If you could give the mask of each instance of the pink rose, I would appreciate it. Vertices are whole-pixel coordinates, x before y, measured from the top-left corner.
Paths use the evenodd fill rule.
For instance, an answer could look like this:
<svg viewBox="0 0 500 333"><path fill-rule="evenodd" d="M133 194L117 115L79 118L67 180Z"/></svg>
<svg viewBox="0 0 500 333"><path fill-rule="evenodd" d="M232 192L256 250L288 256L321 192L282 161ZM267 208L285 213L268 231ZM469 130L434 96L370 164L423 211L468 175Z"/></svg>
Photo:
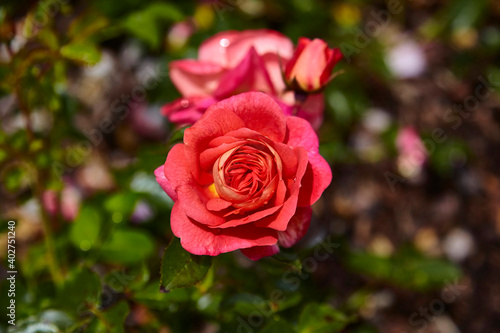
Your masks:
<svg viewBox="0 0 500 333"><path fill-rule="evenodd" d="M311 40L307 38L300 38L298 44L297 48L291 60L287 63L285 71L285 81L292 87L307 92L316 92L322 89L330 80L332 71L337 62L342 58L342 53L338 48L330 49L326 43L320 39Z"/></svg>
<svg viewBox="0 0 500 333"><path fill-rule="evenodd" d="M240 249L247 257L254 260L277 253L280 246L291 247L307 232L311 216L311 207L330 183L332 176L330 167L318 152L318 139L311 125L301 118L284 115L279 105L268 95L258 92L250 92L234 96L211 106L199 121L185 131L183 144L178 144L171 149L164 165L155 170L157 181L175 203L171 215L171 227L174 234L181 239L182 246L188 251L197 255L215 255Z"/></svg>
<svg viewBox="0 0 500 333"><path fill-rule="evenodd" d="M286 87L283 77L283 67L293 55L293 43L285 36L275 31L262 29L263 30L227 31L219 33L202 43L198 53L198 60L191 59L174 61L170 63L170 78L183 97L171 103L166 104L162 109L162 113L167 116L170 121L176 124L192 124L201 117L208 107L219 101L243 92L254 91L259 91L267 93L286 107L282 110L288 115L293 114L304 118L311 122L316 129L321 122L324 104L322 95L312 95L300 107L296 106L294 95L286 92Z"/></svg>

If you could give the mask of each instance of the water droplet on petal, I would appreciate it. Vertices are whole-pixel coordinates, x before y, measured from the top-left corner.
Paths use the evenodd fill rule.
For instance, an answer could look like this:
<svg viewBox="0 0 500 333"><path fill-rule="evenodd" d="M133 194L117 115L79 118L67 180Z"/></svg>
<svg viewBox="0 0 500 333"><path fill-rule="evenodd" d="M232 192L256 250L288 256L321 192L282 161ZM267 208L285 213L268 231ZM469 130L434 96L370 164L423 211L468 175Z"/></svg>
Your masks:
<svg viewBox="0 0 500 333"><path fill-rule="evenodd" d="M181 102L181 107L186 108L188 107L190 103L189 102L187 99L183 99Z"/></svg>
<svg viewBox="0 0 500 333"><path fill-rule="evenodd" d="M294 176L293 182L296 182L296 178Z"/></svg>
<svg viewBox="0 0 500 333"><path fill-rule="evenodd" d="M230 41L226 38L222 38L224 39L221 39L219 43L220 45L220 46L224 47L228 47L230 45Z"/></svg>

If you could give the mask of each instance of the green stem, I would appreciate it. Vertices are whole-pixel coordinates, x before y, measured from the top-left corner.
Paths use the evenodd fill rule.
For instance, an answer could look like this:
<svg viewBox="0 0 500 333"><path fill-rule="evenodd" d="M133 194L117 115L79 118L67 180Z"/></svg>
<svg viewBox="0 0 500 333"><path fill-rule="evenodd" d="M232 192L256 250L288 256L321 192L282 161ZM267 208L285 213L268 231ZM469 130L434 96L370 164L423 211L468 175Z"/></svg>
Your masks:
<svg viewBox="0 0 500 333"><path fill-rule="evenodd" d="M43 225L44 233L45 235L44 240L46 248L48 259L48 264L50 273L55 284L59 286L63 280L63 275L57 260L57 256L52 228L49 215L45 209L43 203L43 187L41 179L39 172L35 168L35 190L37 199L39 202Z"/></svg>

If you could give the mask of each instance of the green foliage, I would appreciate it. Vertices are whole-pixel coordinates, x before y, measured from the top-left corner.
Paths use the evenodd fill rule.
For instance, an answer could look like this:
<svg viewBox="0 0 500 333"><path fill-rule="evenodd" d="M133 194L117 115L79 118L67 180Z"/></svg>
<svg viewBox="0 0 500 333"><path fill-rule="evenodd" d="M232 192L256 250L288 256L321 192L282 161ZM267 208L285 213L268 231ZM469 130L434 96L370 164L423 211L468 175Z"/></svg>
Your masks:
<svg viewBox="0 0 500 333"><path fill-rule="evenodd" d="M100 59L100 53L96 46L92 44L84 42L75 42L70 44L64 45L60 50L62 56L71 60L78 61L88 65L95 65Z"/></svg>
<svg viewBox="0 0 500 333"><path fill-rule="evenodd" d="M348 255L345 260L348 267L357 272L382 281L412 290L419 290L423 291L433 289L441 288L447 283L461 278L462 272L458 266L446 260L430 258L426 257L412 249L408 248L400 251L394 255L389 257L384 257L364 252L353 252Z"/></svg>
<svg viewBox="0 0 500 333"><path fill-rule="evenodd" d="M261 333L284 333L282 332L292 333L296 332L295 328L289 323L284 320L278 320L272 322L266 326L261 330Z"/></svg>
<svg viewBox="0 0 500 333"><path fill-rule="evenodd" d="M68 276L64 283L60 292L56 303L60 308L65 309L70 312L76 311L77 314L80 315L89 309L99 304L101 295L101 284L99 276L98 276L87 268L79 267L72 271Z"/></svg>
<svg viewBox="0 0 500 333"><path fill-rule="evenodd" d="M142 231L129 228L117 229L113 232L109 241L103 244L99 252L99 258L104 261L125 264L130 264L139 263L148 258L153 253L154 245L152 238L148 233Z"/></svg>
<svg viewBox="0 0 500 333"><path fill-rule="evenodd" d="M92 207L84 207L81 211L79 215L74 222L71 227L70 234L70 239L74 246L82 250L83 251L87 251L95 246L98 241L102 223L100 214Z"/></svg>
<svg viewBox="0 0 500 333"><path fill-rule="evenodd" d="M129 306L125 301L121 301L105 311L100 311L100 316L94 319L90 325L88 331L91 332L98 333L113 332L120 333L125 332L124 327L124 323L126 318L130 311Z"/></svg>
<svg viewBox="0 0 500 333"><path fill-rule="evenodd" d="M196 256L184 250L181 245L179 239L173 238L170 244L165 250L163 254L161 266L161 271L160 290L163 292L168 292L174 289L188 287L192 286L201 281L207 273L211 264L211 258L207 256Z"/></svg>
<svg viewBox="0 0 500 333"><path fill-rule="evenodd" d="M177 8L174 4L168 3L156 2L139 11L137 11L127 16L123 22L123 27L136 37L145 42L153 49L157 49L161 46L163 28L166 22L179 21L183 19L184 15Z"/></svg>
<svg viewBox="0 0 500 333"><path fill-rule="evenodd" d="M312 303L305 306L300 316L298 326L298 333L329 333L340 332L352 319L348 317L343 313L334 309L327 304L318 304Z"/></svg>

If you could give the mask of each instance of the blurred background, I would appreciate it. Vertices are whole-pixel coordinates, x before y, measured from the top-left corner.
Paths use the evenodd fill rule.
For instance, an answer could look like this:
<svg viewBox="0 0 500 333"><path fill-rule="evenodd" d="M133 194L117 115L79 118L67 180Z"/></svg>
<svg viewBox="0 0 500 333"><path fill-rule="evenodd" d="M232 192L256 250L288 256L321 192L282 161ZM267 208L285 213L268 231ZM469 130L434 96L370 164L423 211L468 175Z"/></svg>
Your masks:
<svg viewBox="0 0 500 333"><path fill-rule="evenodd" d="M274 0L154 1L125 0L75 1L66 0L24 1L1 0L0 11L0 271L1 332L304 332L409 333L497 332L500 326L500 4L497 0L388 0L326 1ZM159 294L159 273L162 251L172 237L168 220L172 202L155 182L153 170L163 163L170 147L183 137L159 112L162 105L180 96L168 77L168 61L196 57L201 42L219 31L272 28L297 41L298 37L320 38L341 49L345 57L336 67L345 71L325 89L325 121L319 132L322 154L332 166L334 181L314 208L312 227L299 245L275 257L252 262L235 252L217 257L207 277L197 286ZM9 325L7 316L9 263L15 266L16 327ZM8 262L7 245L10 219L15 221L16 262Z"/></svg>

